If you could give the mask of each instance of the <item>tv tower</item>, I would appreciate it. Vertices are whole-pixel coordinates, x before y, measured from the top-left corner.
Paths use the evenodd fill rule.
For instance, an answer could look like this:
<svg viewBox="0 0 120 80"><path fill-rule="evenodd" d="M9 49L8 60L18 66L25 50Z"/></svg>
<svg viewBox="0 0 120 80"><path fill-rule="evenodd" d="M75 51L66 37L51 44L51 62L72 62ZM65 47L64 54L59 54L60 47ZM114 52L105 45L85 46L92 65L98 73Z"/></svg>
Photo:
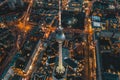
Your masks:
<svg viewBox="0 0 120 80"><path fill-rule="evenodd" d="M66 70L64 66L63 65L62 51L62 44L65 39L65 36L62 30L61 22L61 18L62 6L62 2L63 1L59 0L59 15L58 13L59 17L59 23L58 30L56 32L56 41L58 42L59 46L59 59L57 67L56 66L55 71L54 76L55 74L54 78L55 76L54 80L59 80L57 79L62 80L63 80L65 75Z"/></svg>

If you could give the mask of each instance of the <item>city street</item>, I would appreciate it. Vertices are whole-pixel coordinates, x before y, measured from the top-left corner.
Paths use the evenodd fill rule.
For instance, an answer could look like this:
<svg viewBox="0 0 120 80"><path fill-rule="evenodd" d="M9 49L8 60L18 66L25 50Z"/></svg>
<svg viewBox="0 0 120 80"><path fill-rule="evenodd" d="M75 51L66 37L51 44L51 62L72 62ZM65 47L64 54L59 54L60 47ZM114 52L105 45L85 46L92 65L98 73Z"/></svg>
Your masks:
<svg viewBox="0 0 120 80"><path fill-rule="evenodd" d="M120 0L57 0L0 0L0 66L0 80L60 80L116 80L120 80L120 63L119 65L120 59Z"/></svg>

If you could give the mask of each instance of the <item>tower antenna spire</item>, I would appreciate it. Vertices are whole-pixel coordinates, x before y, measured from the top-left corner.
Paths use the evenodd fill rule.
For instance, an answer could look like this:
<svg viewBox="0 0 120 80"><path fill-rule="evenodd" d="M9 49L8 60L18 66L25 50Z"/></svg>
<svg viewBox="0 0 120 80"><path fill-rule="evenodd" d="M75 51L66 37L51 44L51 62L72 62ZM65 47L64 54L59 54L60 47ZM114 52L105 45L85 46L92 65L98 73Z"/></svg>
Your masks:
<svg viewBox="0 0 120 80"><path fill-rule="evenodd" d="M62 26L61 23L61 19L62 7L62 2L63 1L59 0L59 14L58 12L59 20L59 26L58 26L61 30Z"/></svg>

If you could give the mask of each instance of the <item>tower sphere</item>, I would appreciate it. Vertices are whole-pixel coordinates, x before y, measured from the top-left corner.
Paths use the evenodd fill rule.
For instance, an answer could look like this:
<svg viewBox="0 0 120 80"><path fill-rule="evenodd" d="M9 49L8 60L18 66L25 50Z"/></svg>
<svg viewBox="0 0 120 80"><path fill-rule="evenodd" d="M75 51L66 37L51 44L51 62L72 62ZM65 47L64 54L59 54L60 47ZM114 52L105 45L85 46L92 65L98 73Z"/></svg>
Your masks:
<svg viewBox="0 0 120 80"><path fill-rule="evenodd" d="M56 40L59 41L64 41L65 39L65 35L62 30L63 29L58 29L56 32Z"/></svg>

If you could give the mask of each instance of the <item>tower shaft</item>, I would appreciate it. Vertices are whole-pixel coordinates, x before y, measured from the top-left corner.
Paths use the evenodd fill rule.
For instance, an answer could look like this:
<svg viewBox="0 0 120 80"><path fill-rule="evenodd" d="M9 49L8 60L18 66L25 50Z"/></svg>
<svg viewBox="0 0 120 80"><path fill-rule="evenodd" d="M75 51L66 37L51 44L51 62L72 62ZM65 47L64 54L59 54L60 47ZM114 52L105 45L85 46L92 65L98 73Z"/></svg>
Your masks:
<svg viewBox="0 0 120 80"><path fill-rule="evenodd" d="M59 44L59 65L58 65L61 70L63 68L62 59L62 42L58 42Z"/></svg>

